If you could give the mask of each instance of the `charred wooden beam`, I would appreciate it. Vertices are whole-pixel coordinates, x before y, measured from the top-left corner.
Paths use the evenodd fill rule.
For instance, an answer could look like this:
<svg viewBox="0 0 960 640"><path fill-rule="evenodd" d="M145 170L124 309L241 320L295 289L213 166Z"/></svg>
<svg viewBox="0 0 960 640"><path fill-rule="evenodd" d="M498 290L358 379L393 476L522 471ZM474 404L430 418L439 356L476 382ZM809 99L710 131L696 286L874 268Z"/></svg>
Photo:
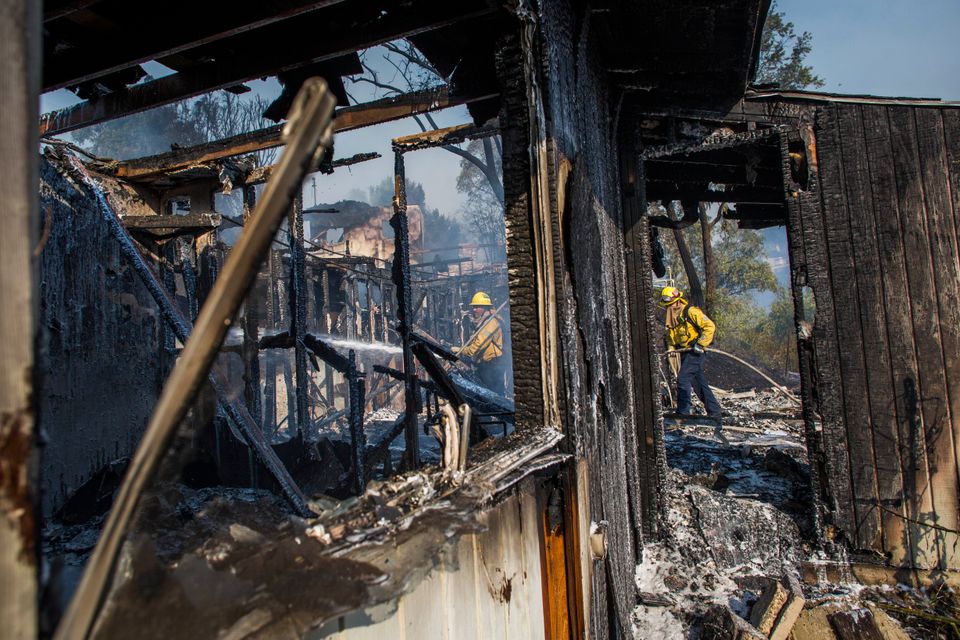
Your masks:
<svg viewBox="0 0 960 640"><path fill-rule="evenodd" d="M412 350L412 293L410 271L409 241L405 184L405 172L403 154L400 148L395 148L395 182L394 215L389 219L395 235L395 249L392 267L392 280L396 288L397 308L397 331L401 338L405 394L405 463L408 470L420 467L418 424L418 416L421 409L420 394L415 362Z"/></svg>
<svg viewBox="0 0 960 640"><path fill-rule="evenodd" d="M730 134L719 132L695 143L683 142L648 148L642 152L642 158L647 161L655 159L670 157L683 157L710 151L729 149L761 142L774 142L784 129L779 126L769 128L748 130L738 133Z"/></svg>
<svg viewBox="0 0 960 640"><path fill-rule="evenodd" d="M331 169L335 169L345 167L375 159L382 157L378 152L365 152L350 157L335 160L327 166ZM247 186L261 184L267 181L274 170L276 165L269 165L264 167L259 167L250 172L243 182Z"/></svg>
<svg viewBox="0 0 960 640"><path fill-rule="evenodd" d="M647 200L652 201L669 201L678 200L683 201L776 204L782 204L784 200L783 188L769 187L734 186L718 190L712 189L707 185L696 186L688 185L677 185L669 183L648 183L647 188Z"/></svg>
<svg viewBox="0 0 960 640"><path fill-rule="evenodd" d="M256 0L235 0L227 7L218 2L200 3L181 0L159 11L146 11L140 20L145 28L128 25L126 29L118 29L121 40L112 42L106 47L99 43L68 49L45 59L44 91L48 91L89 81L138 64L172 55L200 46L242 34L342 2L344 0L290 0L266 3ZM61 3L59 9L45 7L45 20L49 21L95 4L96 0L75 0Z"/></svg>
<svg viewBox="0 0 960 640"><path fill-rule="evenodd" d="M44 22L49 22L72 14L87 8L103 0L44 0L43 5L43 18Z"/></svg>
<svg viewBox="0 0 960 640"><path fill-rule="evenodd" d="M245 301L242 321L243 337L241 355L244 365L244 397L248 410L263 431L263 416L260 385L260 363L258 343L259 338L260 310L260 300L254 293L258 288L257 283ZM249 221L255 209L257 196L256 188L252 186L246 186L243 191L244 197L243 220L245 224Z"/></svg>
<svg viewBox="0 0 960 640"><path fill-rule="evenodd" d="M424 368L430 377L443 392L441 395L449 400L456 408L465 403L463 397L450 378L443 369L430 347L424 342L417 339L413 346L413 352Z"/></svg>
<svg viewBox="0 0 960 640"><path fill-rule="evenodd" d="M737 221L740 229L758 229L786 225L787 221L787 211L785 205L781 204L775 205L771 204L761 205L749 203L744 203L736 206L735 210L730 210L725 217Z"/></svg>
<svg viewBox="0 0 960 640"><path fill-rule="evenodd" d="M462 124L440 129L427 131L397 138L393 140L394 148L404 153L420 149L429 148L462 143L467 140L482 138L499 134L499 126L495 125L482 126L478 127L472 124Z"/></svg>
<svg viewBox="0 0 960 640"><path fill-rule="evenodd" d="M770 166L760 166L751 169L753 173L748 170L745 162L716 164L705 162L664 159L647 161L644 166L645 176L648 182L708 182L733 185L782 185L780 166L775 162Z"/></svg>
<svg viewBox="0 0 960 640"><path fill-rule="evenodd" d="M356 360L356 352L350 349L348 357L349 366L347 374L349 393L349 427L351 439L351 448L352 468L355 492L358 496L363 493L366 482L365 458L366 442L363 425L363 413L366 402L365 397L365 384L364 377L358 370Z"/></svg>
<svg viewBox="0 0 960 640"><path fill-rule="evenodd" d="M294 359L295 369L297 434L303 434L309 422L307 395L307 362L304 338L306 331L306 313L307 295L304 236L302 190L298 189L288 216L288 229L291 252L289 300L290 314L290 333L294 340Z"/></svg>
<svg viewBox="0 0 960 640"><path fill-rule="evenodd" d="M270 40L261 30L241 37L249 37L251 41L234 43L236 52L186 70L112 94L44 115L41 119L41 135L60 133L167 104L276 73L335 58L382 43L438 28L489 13L493 10L485 5L466 12L460 5L440 0L425 0L412 3L390 14L390 19L373 19L362 28L355 30L336 29L322 19L297 33L277 32ZM263 41L282 42L289 46L280 47L269 56L258 55Z"/></svg>
<svg viewBox="0 0 960 640"><path fill-rule="evenodd" d="M165 153L118 163L115 173L118 177L132 179L182 169L196 164L254 152L283 145L281 139L282 124L255 131ZM359 105L338 109L334 123L334 132L342 132L404 118L411 115L443 109L493 97L489 95L471 96L451 95L447 86L382 99Z"/></svg>
<svg viewBox="0 0 960 640"><path fill-rule="evenodd" d="M309 333L305 333L303 339L305 346L315 355L339 372L345 374L349 369L349 364L347 359L320 338ZM294 347L294 338L288 331L268 336L259 339L259 349L290 348Z"/></svg>
<svg viewBox="0 0 960 640"><path fill-rule="evenodd" d="M121 219L124 226L129 230L145 233L158 237L166 237L187 234L202 233L218 228L222 222L222 216L215 213L202 213L198 214L174 215L126 216Z"/></svg>

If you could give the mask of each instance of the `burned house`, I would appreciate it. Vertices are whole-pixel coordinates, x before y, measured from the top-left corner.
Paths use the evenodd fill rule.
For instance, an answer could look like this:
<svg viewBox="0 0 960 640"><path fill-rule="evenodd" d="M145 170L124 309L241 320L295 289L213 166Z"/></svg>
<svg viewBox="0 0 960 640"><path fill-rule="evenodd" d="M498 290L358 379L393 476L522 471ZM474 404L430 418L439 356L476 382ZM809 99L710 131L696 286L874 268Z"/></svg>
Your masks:
<svg viewBox="0 0 960 640"><path fill-rule="evenodd" d="M0 178L6 230L0 238L0 444L2 616L12 637L370 637L620 637L629 633L642 545L662 534L664 458L652 284L656 230L686 222L648 216L648 202L725 202L743 228L787 227L800 354L805 429L814 473L812 505L819 539L897 577L956 571L957 517L957 250L960 110L938 102L750 90L767 2L436 2L432 0L151 5L3 1L0 142L8 162ZM495 137L501 147L505 261L498 265L465 246L452 258L417 249L431 230L421 210L406 201L405 161L419 151ZM276 75L283 90L269 110L287 123L139 159L90 158L54 136L215 90L244 91L245 82ZM392 139L394 198L389 208L342 201L304 206L301 180L315 168L330 178L375 154L339 157L330 135L460 105L470 121ZM357 51L403 38L411 42L447 81L441 87L349 105L342 78L359 72ZM504 312L512 368L503 393L494 393L447 365L475 329L460 312L481 281ZM62 541L80 566L40 557L41 529L93 521L97 525ZM38 93L68 87L84 101L53 113L38 114ZM283 144L280 162L258 168L243 156ZM154 59L174 73L147 79L141 65ZM239 216L219 208L227 197L241 198Z"/></svg>

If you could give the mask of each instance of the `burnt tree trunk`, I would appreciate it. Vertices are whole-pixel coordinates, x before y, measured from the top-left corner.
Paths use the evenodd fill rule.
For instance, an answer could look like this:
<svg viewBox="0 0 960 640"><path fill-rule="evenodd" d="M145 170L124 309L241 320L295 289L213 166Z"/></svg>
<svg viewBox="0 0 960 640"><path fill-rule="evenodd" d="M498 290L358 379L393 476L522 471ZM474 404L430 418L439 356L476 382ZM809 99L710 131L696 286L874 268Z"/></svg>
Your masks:
<svg viewBox="0 0 960 640"><path fill-rule="evenodd" d="M695 306L703 307L704 303L704 298L702 285L690 252L689 248L683 235L683 230L675 228L672 230L677 247L679 253L683 264L689 287L688 296L688 300Z"/></svg>
<svg viewBox="0 0 960 640"><path fill-rule="evenodd" d="M709 314L714 310L716 301L717 277L717 263L712 241L712 232L714 227L720 219L721 213L711 222L707 213L707 203L700 203L698 207L704 264L705 288L702 308Z"/></svg>

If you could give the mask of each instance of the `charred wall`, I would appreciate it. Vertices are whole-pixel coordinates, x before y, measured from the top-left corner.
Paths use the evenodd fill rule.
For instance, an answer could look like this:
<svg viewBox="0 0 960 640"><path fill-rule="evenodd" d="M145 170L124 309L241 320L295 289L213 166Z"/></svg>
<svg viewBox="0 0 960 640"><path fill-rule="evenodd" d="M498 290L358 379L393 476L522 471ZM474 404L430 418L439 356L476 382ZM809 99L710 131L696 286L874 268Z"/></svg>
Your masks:
<svg viewBox="0 0 960 640"><path fill-rule="evenodd" d="M38 400L44 440L41 483L43 511L48 515L63 506L65 499L108 462L131 455L157 399L162 372L160 327L153 300L130 268L124 263L92 194L63 176L47 158L40 158L40 208L47 235L40 255L40 324L43 336L37 364L42 385Z"/></svg>
<svg viewBox="0 0 960 640"><path fill-rule="evenodd" d="M638 468L631 342L631 321L627 304L624 229L618 166L617 96L611 96L589 8L574 2L553 2L540 4L538 46L547 139L546 157L550 188L550 217L553 224L555 277L562 372L564 421L571 451L586 461L587 475L577 480L588 483L590 520L608 522L609 555L593 565L589 624L592 638L618 633L609 627L615 619L622 630L629 630L629 616L634 604L633 574L642 537L642 514Z"/></svg>
<svg viewBox="0 0 960 640"><path fill-rule="evenodd" d="M958 505L957 439L960 435L960 283L957 242L960 236L960 109L864 104L829 104L814 111L815 146L807 139L806 154L814 173L806 192L795 182L788 184L793 287L810 286L817 305L810 345L813 359L812 394L822 429L817 448L824 459L821 472L827 515L855 549L882 554L895 565L932 569L960 568Z"/></svg>

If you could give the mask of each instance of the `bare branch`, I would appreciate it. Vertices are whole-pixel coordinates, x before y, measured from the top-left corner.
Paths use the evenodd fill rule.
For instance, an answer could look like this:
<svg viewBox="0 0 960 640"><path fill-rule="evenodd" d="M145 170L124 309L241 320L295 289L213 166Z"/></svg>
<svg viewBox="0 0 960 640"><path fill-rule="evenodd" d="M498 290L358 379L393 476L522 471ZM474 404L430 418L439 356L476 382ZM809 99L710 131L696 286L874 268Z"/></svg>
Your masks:
<svg viewBox="0 0 960 640"><path fill-rule="evenodd" d="M478 168L487 180L491 187L492 192L500 204L503 205L505 198L503 188L500 183L500 179L495 166L489 166L476 156L469 152L452 145L445 145L442 148L466 160Z"/></svg>
<svg viewBox="0 0 960 640"><path fill-rule="evenodd" d="M420 67L431 74L439 78L443 79L443 77L435 67L414 47L408 43L409 49L404 49L393 43L386 43L384 46L387 50L397 54L408 60L411 63Z"/></svg>

